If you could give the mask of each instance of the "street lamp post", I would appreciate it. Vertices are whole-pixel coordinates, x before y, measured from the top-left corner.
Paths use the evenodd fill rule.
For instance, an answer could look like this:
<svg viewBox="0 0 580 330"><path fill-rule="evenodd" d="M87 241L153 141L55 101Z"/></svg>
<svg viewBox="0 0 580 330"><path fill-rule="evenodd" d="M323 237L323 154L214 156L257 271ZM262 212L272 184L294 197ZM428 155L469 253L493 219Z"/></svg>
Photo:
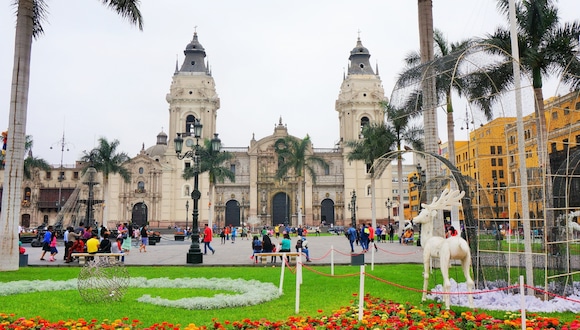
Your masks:
<svg viewBox="0 0 580 330"><path fill-rule="evenodd" d="M185 231L187 237L188 231L188 214L189 204L189 200L187 200L185 205L186 211L186 218Z"/></svg>
<svg viewBox="0 0 580 330"><path fill-rule="evenodd" d="M190 147L193 148L182 155L183 141L182 134L187 135L191 133L177 133L177 136L174 140L175 149L177 158L180 159L189 158L193 160L194 178L194 187L191 196L193 201L192 222L192 243L187 254L187 263L194 264L198 264L203 263L203 256L201 252L199 241L200 236L198 220L199 216L199 200L201 196L199 189L200 158L199 151L199 138L201 137L202 125L198 119L195 119L193 126L193 134L196 140L196 144ZM217 136L215 133L211 143L212 150L219 150L221 146L221 142Z"/></svg>
<svg viewBox="0 0 580 330"><path fill-rule="evenodd" d="M389 222L390 223L391 214L392 202L390 198L387 198L386 202L385 200L385 207L387 208L388 212L388 219L387 219Z"/></svg>
<svg viewBox="0 0 580 330"><path fill-rule="evenodd" d="M354 189L353 190L351 194L351 201L348 205L348 208L351 212L351 224L354 229L356 226L356 212L357 208L356 203L356 193Z"/></svg>
<svg viewBox="0 0 580 330"><path fill-rule="evenodd" d="M86 221L87 225L93 227L94 225L94 206L97 202L94 198L94 191L93 187L98 184L95 179L97 172L91 162L85 173L85 182L82 182L88 186L88 197L86 201Z"/></svg>

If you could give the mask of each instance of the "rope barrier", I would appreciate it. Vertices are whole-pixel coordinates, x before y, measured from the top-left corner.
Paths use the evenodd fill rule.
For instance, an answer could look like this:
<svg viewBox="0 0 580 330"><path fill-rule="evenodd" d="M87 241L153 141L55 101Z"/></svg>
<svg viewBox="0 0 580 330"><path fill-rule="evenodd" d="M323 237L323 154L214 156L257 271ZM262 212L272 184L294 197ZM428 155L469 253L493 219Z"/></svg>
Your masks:
<svg viewBox="0 0 580 330"><path fill-rule="evenodd" d="M577 303L580 303L580 300L578 300L563 296L546 291L542 289L527 285L524 284L524 287L529 289L533 289L535 291L539 292L543 294L549 295L553 297L562 299Z"/></svg>
<svg viewBox="0 0 580 330"><path fill-rule="evenodd" d="M318 258L313 258L315 257L310 256L310 260L322 260L326 258L328 256L329 256L332 251L332 249L329 249L324 255ZM301 253L305 256L307 255L305 253Z"/></svg>
<svg viewBox="0 0 580 330"><path fill-rule="evenodd" d="M324 273L320 271L314 269L312 266L301 263L303 269L306 269L316 274L328 277L336 277L340 278L347 277L359 276L359 273L346 274L338 275L333 275Z"/></svg>
<svg viewBox="0 0 580 330"><path fill-rule="evenodd" d="M404 253L399 253L390 251L383 249L380 247L378 247L378 250L389 254L402 256L411 255L419 253L422 253L422 250L417 250L412 252Z"/></svg>

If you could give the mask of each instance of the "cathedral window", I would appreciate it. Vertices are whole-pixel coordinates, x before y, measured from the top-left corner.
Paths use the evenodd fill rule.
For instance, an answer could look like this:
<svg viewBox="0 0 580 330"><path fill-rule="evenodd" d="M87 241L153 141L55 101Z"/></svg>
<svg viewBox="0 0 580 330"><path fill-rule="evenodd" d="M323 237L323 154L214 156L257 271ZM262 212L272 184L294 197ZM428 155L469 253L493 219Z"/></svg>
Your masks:
<svg viewBox="0 0 580 330"><path fill-rule="evenodd" d="M186 118L185 132L187 133L186 136L191 136L191 135L193 132L193 127L195 120L195 116L191 115L188 115Z"/></svg>
<svg viewBox="0 0 580 330"><path fill-rule="evenodd" d="M140 173L138 174L143 174L144 172L144 168L143 167L139 167L138 172Z"/></svg>
<svg viewBox="0 0 580 330"><path fill-rule="evenodd" d="M360 132L359 136L362 138L362 132L365 126L368 126L370 122L369 118L365 116L366 117L362 117L360 121Z"/></svg>
<svg viewBox="0 0 580 330"><path fill-rule="evenodd" d="M137 185L137 193L144 193L145 191L145 183L143 181L139 181Z"/></svg>

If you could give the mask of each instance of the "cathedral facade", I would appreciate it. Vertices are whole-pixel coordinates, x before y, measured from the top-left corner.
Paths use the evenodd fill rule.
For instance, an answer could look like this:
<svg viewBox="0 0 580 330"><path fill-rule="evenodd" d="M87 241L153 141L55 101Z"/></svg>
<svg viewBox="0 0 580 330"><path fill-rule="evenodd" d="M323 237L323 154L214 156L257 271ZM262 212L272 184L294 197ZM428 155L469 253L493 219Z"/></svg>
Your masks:
<svg viewBox="0 0 580 330"><path fill-rule="evenodd" d="M217 184L211 188L207 172L200 175L199 225L207 224L219 226L231 225L269 226L280 224L317 226L321 224L344 225L351 223L354 212L357 223L370 223L372 218L370 181L365 164L361 161L348 162L347 157L349 151L344 142L359 139L362 127L370 123L382 123L384 119L382 104L386 99L377 67L374 71L369 61L370 54L359 38L349 57L350 64L341 84L335 106L338 117L340 143L330 148L311 148L308 152L324 159L329 166L316 168L316 182L306 173L302 187L296 177L290 174L281 179L276 179L278 160L274 145L277 140L290 135L291 130L278 115L272 118L275 128L271 135L259 138L253 137L246 146L224 148L234 156L225 166L235 173L235 180ZM156 144L148 148L144 146L139 154L123 165L131 172L131 182L125 183L118 174L109 177L107 198L94 213L109 227L121 222L132 222L138 225L147 223L152 227L191 227L193 180L183 180L182 175L185 168L194 166L192 158L178 159L175 151L174 138L180 133L184 140L184 149L190 150L197 143L214 137L220 104L215 82L205 60L206 52L195 34L184 50L185 58L180 66L176 66L167 98L169 114L168 132L158 133ZM375 196L377 222L386 223L389 219L398 221L397 203L387 208L384 201L396 201L397 191L393 190L395 178L392 171L387 171L376 181ZM199 121L203 126L201 138L197 142L192 133L194 122ZM43 222L53 224L58 216L44 215ZM71 191L75 185L82 187L82 180L71 180Z"/></svg>

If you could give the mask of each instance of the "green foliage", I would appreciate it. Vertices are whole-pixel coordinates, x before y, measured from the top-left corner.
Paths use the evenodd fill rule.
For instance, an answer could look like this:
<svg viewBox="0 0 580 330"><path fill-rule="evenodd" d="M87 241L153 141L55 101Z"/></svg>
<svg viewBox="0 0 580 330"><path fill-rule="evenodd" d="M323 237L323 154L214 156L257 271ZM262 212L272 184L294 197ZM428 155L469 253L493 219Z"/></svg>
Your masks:
<svg viewBox="0 0 580 330"><path fill-rule="evenodd" d="M211 139L205 139L203 145L204 146L199 146L198 153L200 161L199 173L208 172L210 183L215 184L218 182L223 183L226 178L235 183L235 173L230 170L226 163L235 157L232 153L225 151L213 150ZM192 167L186 167L182 175L183 179L188 180L194 177L196 168Z"/></svg>
<svg viewBox="0 0 580 330"><path fill-rule="evenodd" d="M110 142L106 138L102 137L98 139L99 146L92 149L89 153L85 152L81 159L83 161L89 164L92 164L97 171L103 173L104 180L107 182L110 174L119 174L126 183L130 183L130 172L122 165L130 159L126 152L116 152L120 142L116 139Z"/></svg>
<svg viewBox="0 0 580 330"><path fill-rule="evenodd" d="M362 160L366 164L370 166L378 159L386 153L395 149L396 147L396 136L392 130L388 130L386 126L382 124L370 124L364 126L362 132L363 139L352 141L347 141L346 146L352 149L347 156L348 161L357 160Z"/></svg>
<svg viewBox="0 0 580 330"><path fill-rule="evenodd" d="M325 160L320 157L313 155L310 149L311 147L311 141L309 136L307 136L301 140L291 136L278 139L275 143L275 151L278 156L278 169L276 173L276 178L281 179L292 171L298 178L304 178L305 170L309 173L313 181L316 182L316 176L315 165L325 168L328 165Z"/></svg>
<svg viewBox="0 0 580 330"><path fill-rule="evenodd" d="M30 156L24 159L24 170L23 174L25 179L30 180L32 179L32 172L36 169L40 170L49 171L51 170L51 167L46 160L36 157Z"/></svg>

